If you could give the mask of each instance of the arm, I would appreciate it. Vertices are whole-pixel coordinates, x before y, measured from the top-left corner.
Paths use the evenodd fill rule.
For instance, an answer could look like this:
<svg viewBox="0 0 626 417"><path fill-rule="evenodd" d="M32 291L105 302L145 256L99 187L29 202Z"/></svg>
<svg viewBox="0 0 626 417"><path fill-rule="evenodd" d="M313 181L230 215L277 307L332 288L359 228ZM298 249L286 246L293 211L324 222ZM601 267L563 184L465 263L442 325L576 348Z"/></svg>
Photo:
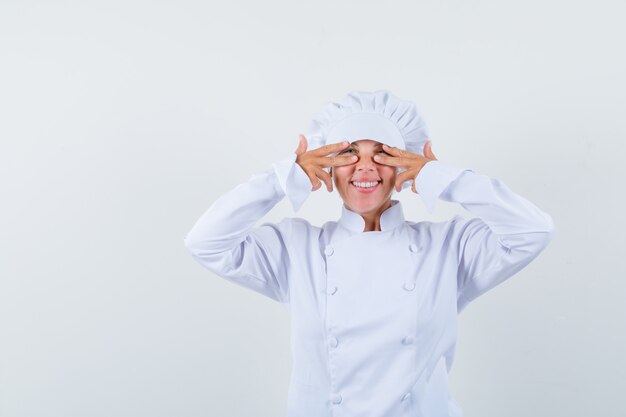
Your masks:
<svg viewBox="0 0 626 417"><path fill-rule="evenodd" d="M273 164L271 168L252 176L246 181L218 198L198 220L184 238L184 244L191 254L203 267L228 280L262 294L280 302L289 302L289 285L288 281L289 259L287 247L291 232L291 222L287 218L277 224L266 223L254 228L255 223L287 195L296 211L300 208L311 191L311 183L304 172L295 161L297 155L293 154Z"/></svg>
<svg viewBox="0 0 626 417"><path fill-rule="evenodd" d="M554 224L552 218L532 203L510 190L502 181L478 174L472 170L453 167L434 159L423 166L416 179L416 187L428 211L432 213L437 198L447 201L460 203L463 207L479 217L467 220L457 215L452 221L453 244L457 245L458 253L458 273L457 280L458 302L458 311L462 310L468 303L510 277L526 266L546 248L554 235Z"/></svg>

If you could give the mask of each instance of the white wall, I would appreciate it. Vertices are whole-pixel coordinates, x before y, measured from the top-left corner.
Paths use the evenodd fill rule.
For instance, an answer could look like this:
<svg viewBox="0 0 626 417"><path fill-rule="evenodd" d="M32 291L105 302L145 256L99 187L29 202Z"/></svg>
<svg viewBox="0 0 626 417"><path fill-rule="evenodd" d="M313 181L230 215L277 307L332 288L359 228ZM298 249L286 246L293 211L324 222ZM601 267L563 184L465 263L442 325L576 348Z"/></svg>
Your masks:
<svg viewBox="0 0 626 417"><path fill-rule="evenodd" d="M457 353L451 377L453 394L468 417L589 416L625 416L626 342L624 332L626 276L623 249L625 104L624 3L617 1L391 1L242 2L170 1L43 2L5 0L0 5L0 386L0 417L281 416L285 413L290 363L288 314L278 303L225 281L202 269L183 248L183 237L206 208L223 193L294 150L311 117L326 101L340 99L350 90L387 89L418 104L430 128L435 155L442 160L497 178L553 216L558 231L549 248L524 270L470 305L462 314ZM320 188L296 215L319 225L340 215L340 198ZM465 209L440 200L435 215L427 216L419 197L405 189L400 195L408 220L444 220ZM276 221L295 214L284 199L263 220Z"/></svg>

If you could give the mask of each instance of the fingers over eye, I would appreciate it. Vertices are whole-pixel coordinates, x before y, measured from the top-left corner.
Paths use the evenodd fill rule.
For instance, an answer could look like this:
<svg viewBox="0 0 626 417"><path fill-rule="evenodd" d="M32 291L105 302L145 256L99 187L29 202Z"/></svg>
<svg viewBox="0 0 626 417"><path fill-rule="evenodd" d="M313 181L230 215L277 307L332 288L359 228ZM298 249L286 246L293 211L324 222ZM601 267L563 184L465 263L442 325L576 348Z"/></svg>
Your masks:
<svg viewBox="0 0 626 417"><path fill-rule="evenodd" d="M389 155L384 155L378 154L374 156L374 160L380 163L388 165L398 165L397 160L393 157Z"/></svg>
<svg viewBox="0 0 626 417"><path fill-rule="evenodd" d="M347 164L351 164L357 161L358 157L355 155L347 154L345 155L340 157L340 160L337 162L339 162L343 165Z"/></svg>
<svg viewBox="0 0 626 417"><path fill-rule="evenodd" d="M325 145L311 151L311 153L317 156L327 156L331 154L339 152L343 149L349 146L349 143L340 142L340 143L331 144Z"/></svg>
<svg viewBox="0 0 626 417"><path fill-rule="evenodd" d="M328 145L326 145L326 146L330 153L331 152L335 152L339 150L343 149L349 146L350 144L349 142L345 141L344 142L340 142Z"/></svg>
<svg viewBox="0 0 626 417"><path fill-rule="evenodd" d="M335 166L339 166L346 165L354 163L358 159L356 155L348 154L342 155L337 155L326 158L326 166L330 167Z"/></svg>

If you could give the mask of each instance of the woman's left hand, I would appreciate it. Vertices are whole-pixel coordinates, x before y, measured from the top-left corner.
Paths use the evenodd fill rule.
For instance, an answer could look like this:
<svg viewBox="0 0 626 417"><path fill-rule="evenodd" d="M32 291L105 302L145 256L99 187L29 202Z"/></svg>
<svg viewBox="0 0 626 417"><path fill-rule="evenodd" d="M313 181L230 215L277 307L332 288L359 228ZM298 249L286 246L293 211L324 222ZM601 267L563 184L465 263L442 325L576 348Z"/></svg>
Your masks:
<svg viewBox="0 0 626 417"><path fill-rule="evenodd" d="M400 193L402 184L406 181L413 180L412 191L417 194L415 186L415 179L422 168L427 162L437 159L432 151L432 141L428 140L424 146L424 156L416 154L394 147L389 147L383 143L383 149L390 155L377 154L374 158L376 162L395 167L402 167L407 169L396 176L395 188Z"/></svg>

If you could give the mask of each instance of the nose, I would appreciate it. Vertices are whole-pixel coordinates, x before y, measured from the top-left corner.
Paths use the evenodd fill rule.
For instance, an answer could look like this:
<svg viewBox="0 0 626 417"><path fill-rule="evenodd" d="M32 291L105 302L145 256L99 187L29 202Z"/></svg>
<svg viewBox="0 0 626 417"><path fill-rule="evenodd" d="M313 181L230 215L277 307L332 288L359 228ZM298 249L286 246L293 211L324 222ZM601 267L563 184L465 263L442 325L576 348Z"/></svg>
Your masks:
<svg viewBox="0 0 626 417"><path fill-rule="evenodd" d="M360 155L356 164L355 169L358 171L372 171L376 170L376 163L373 159L373 156L367 155Z"/></svg>

